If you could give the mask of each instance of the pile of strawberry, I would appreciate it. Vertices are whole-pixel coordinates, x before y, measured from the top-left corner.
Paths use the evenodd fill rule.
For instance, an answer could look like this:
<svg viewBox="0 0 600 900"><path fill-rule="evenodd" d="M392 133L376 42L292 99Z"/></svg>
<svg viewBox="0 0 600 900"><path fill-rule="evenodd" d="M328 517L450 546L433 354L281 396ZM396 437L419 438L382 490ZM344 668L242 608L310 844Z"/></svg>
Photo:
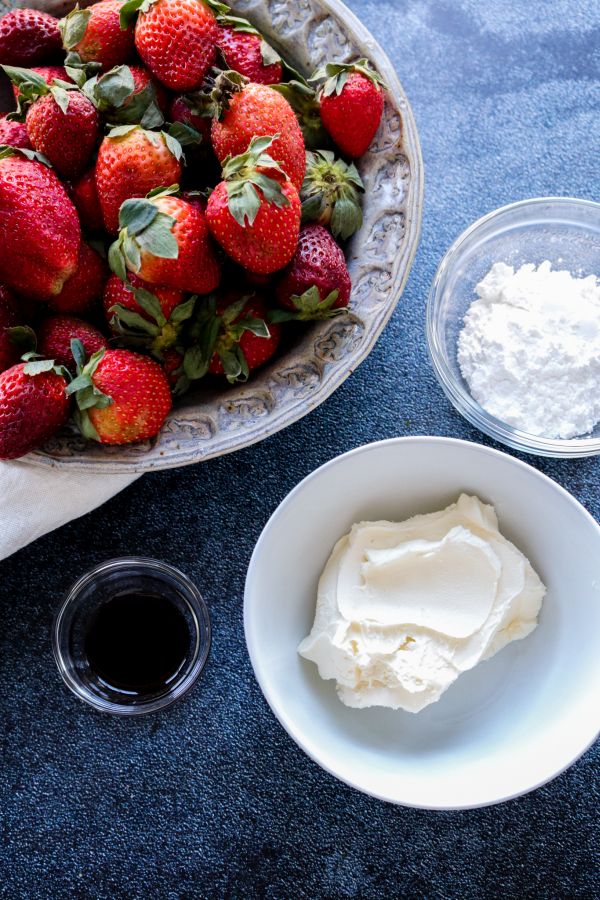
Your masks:
<svg viewBox="0 0 600 900"><path fill-rule="evenodd" d="M16 9L0 18L0 64L12 82L17 110L0 118L0 458L16 458L41 445L73 415L82 435L108 445L149 439L160 430L175 396L203 377L242 381L276 352L284 326L345 313L352 287L341 245L360 227L362 183L353 161L367 151L380 123L384 102L382 81L364 59L352 64L329 64L307 81L273 50L253 26L215 0L103 0L58 20L36 10Z"/></svg>

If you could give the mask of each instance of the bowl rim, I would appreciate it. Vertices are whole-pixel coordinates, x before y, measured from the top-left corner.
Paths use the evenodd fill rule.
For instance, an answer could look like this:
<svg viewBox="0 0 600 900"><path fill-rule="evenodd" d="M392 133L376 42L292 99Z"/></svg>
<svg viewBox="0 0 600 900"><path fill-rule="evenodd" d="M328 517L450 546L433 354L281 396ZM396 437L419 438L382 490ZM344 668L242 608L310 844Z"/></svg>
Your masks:
<svg viewBox="0 0 600 900"><path fill-rule="evenodd" d="M302 491L308 483L331 468L343 463L349 458L368 453L384 445L429 444L435 443L445 446L450 445L502 459L540 479L564 497L592 525L600 541L600 525L583 505L568 491L557 482L533 466L503 451L472 441L457 438L429 435L415 436L400 436L364 444L337 456L315 469L304 478L286 495L267 521L255 545L248 567L245 582L243 607L244 633L247 650L255 677L263 695L274 715L286 732L310 759L335 778L360 792L397 806L441 812L483 808L500 804L528 794L549 783L562 774L581 758L600 736L600 716L590 739L557 771L526 788L483 802L452 806L426 803L405 802L368 789L352 780L339 774L323 762L305 741L302 734L286 711L271 697L256 648L252 626L251 605L251 585L269 530L274 527L283 511Z"/></svg>
<svg viewBox="0 0 600 900"><path fill-rule="evenodd" d="M317 0L323 12L338 19L356 42L360 51L369 56L384 79L393 110L402 116L402 140L398 152L409 160L410 178L405 211L405 238L390 270L392 280L386 304L359 350L353 350L344 360L324 373L317 388L307 396L292 399L267 420L259 417L255 425L246 431L237 430L237 440L224 440L208 447L195 440L193 451L179 448L171 452L154 445L142 458L136 451L136 445L124 446L121 456L105 454L102 458L86 456L85 450L66 457L40 448L22 459L24 463L47 468L69 468L73 472L88 472L92 474L128 474L182 467L226 455L256 444L294 424L329 399L369 356L394 312L404 291L420 243L424 200L424 166L417 124L407 95L392 61L368 28L341 0ZM251 382L237 394L233 391L224 397L224 401L252 397ZM257 393L265 393L257 384ZM252 20L252 9L247 13Z"/></svg>
<svg viewBox="0 0 600 900"><path fill-rule="evenodd" d="M433 279L428 297L426 311L426 334L429 359L439 384L454 407L469 423L490 437L513 449L533 455L566 459L589 457L600 454L600 437L592 438L553 439L533 435L513 427L486 411L471 395L469 391L457 382L445 359L445 355L438 340L437 325L440 296L439 287L442 279L448 269L460 255L464 243L491 221L512 212L552 203L558 206L576 205L600 212L600 202L575 197L550 195L525 199L501 206L482 216L460 233L443 256Z"/></svg>

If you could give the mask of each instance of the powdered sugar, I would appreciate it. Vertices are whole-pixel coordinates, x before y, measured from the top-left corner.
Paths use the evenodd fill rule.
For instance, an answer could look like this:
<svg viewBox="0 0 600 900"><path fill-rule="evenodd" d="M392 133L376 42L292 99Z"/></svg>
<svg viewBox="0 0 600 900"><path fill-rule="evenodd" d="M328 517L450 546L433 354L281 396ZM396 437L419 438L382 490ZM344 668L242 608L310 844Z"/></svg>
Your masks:
<svg viewBox="0 0 600 900"><path fill-rule="evenodd" d="M458 342L458 362L474 399L491 414L516 428L537 436L566 439L589 434L600 419L600 283L596 277L577 278L567 271L553 271L548 260L540 265L526 264L517 269L497 262L475 289L479 298L473 302L465 318Z"/></svg>

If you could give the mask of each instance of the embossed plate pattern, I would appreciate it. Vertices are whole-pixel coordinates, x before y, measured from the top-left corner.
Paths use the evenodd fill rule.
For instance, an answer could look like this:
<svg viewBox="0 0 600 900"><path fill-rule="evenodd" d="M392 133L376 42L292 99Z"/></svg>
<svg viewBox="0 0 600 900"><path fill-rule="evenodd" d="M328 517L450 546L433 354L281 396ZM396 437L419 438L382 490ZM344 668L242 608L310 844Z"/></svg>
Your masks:
<svg viewBox="0 0 600 900"><path fill-rule="evenodd" d="M120 473L182 466L230 452L259 441L298 420L329 397L368 355L400 298L418 244L423 190L423 173L418 136L411 109L390 61L367 30L339 0L236 0L234 9L251 19L296 66L308 75L329 60L347 61L364 56L372 61L389 87L382 124L371 149L358 166L365 183L364 224L349 244L347 256L353 287L349 316L311 325L286 353L258 372L247 385L208 391L201 389L184 398L172 412L157 438L131 446L109 448L85 441L72 431L61 432L43 449L25 458L38 466L57 466L92 472Z"/></svg>

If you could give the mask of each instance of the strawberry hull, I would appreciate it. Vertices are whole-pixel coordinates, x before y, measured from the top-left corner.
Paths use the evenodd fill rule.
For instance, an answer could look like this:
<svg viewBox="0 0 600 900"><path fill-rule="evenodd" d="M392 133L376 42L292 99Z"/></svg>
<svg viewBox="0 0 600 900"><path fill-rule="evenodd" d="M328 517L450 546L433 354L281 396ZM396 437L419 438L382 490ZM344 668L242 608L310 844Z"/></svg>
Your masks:
<svg viewBox="0 0 600 900"><path fill-rule="evenodd" d="M60 292L65 282L74 272L77 266L80 242L80 227L76 209L54 172L39 162L12 155L0 159L0 244L2 251L0 258L0 280L18 292L37 300L48 300Z"/></svg>

